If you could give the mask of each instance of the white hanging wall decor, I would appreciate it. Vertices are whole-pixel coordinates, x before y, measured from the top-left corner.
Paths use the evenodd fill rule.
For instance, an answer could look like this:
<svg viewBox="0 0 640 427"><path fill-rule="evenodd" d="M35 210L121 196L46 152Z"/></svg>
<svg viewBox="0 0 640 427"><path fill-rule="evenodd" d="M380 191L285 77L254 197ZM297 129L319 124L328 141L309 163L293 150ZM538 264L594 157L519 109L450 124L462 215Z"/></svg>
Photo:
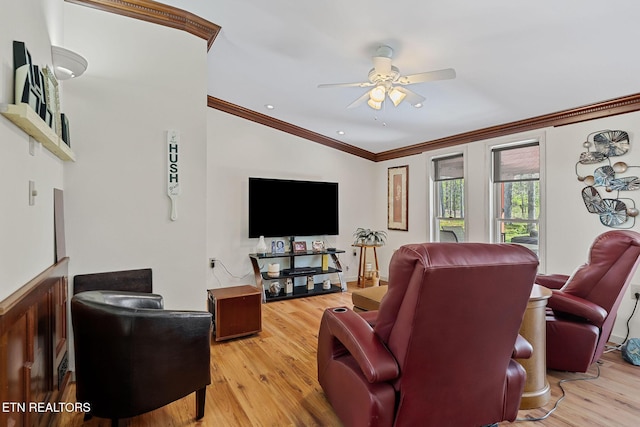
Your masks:
<svg viewBox="0 0 640 427"><path fill-rule="evenodd" d="M177 197L180 193L179 176L179 147L180 135L179 131L173 130L169 130L167 133L167 148L168 152L167 161L167 189L168 195L171 201L171 210L170 219L174 222L177 218Z"/></svg>

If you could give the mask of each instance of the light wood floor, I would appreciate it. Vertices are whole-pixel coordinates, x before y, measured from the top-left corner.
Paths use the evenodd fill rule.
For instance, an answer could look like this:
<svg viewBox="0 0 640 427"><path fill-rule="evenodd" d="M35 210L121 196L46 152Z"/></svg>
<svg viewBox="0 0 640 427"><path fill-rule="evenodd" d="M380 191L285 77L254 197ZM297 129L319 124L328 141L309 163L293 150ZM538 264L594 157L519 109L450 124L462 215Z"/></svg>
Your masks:
<svg viewBox="0 0 640 427"><path fill-rule="evenodd" d="M120 426L145 427L197 426L201 427L250 426L341 426L317 382L315 354L317 335L321 314L326 307L351 306L351 292L336 294L263 304L263 330L259 335L218 343L213 342L211 348L211 369L212 383L207 390L205 418L195 422L195 399L193 394L157 410L131 419L121 420ZM546 420L535 422L501 423L501 426L606 427L634 427L640 425L640 368L625 363L617 351L606 354L602 361L600 379L563 383L567 396ZM519 419L528 416L539 417L545 414L562 394L557 381L596 375L596 369L594 365L587 374L579 374L550 371L548 376L552 389L552 399L544 408L519 412ZM60 427L84 427L111 426L108 420L95 418L83 424L83 414L61 414L53 424ZM65 401L75 402L75 384L67 388Z"/></svg>

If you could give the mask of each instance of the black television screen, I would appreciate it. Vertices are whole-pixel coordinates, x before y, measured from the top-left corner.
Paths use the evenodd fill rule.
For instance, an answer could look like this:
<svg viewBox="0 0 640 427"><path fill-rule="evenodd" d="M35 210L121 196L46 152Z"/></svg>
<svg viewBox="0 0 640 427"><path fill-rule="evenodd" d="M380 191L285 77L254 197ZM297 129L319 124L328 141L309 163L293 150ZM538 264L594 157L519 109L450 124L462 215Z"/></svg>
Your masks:
<svg viewBox="0 0 640 427"><path fill-rule="evenodd" d="M337 235L339 231L338 214L338 183L326 182L289 180L258 178L250 177L248 195L249 238L255 238L260 236L273 237Z"/></svg>

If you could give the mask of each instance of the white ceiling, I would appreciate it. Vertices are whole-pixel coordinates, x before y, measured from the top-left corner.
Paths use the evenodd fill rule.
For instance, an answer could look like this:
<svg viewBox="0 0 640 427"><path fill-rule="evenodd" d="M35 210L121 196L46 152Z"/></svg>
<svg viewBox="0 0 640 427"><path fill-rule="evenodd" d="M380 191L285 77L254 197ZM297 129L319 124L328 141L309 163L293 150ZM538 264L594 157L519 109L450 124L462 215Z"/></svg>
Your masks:
<svg viewBox="0 0 640 427"><path fill-rule="evenodd" d="M208 55L209 78L208 95L275 118L357 147L376 153L479 129L582 106L640 92L640 55L636 47L640 36L640 2L636 0L482 0L394 0L333 0L315 1L293 0L161 0L166 4L191 12L222 27ZM457 71L457 79L415 84L407 87L427 98L423 107L418 110L405 102L396 107L388 101L381 111L376 111L364 104L354 109L345 108L368 88L317 88L317 84L366 81L376 47L383 43L394 48L393 63L403 75L452 67ZM272 104L276 108L268 111L264 104Z"/></svg>

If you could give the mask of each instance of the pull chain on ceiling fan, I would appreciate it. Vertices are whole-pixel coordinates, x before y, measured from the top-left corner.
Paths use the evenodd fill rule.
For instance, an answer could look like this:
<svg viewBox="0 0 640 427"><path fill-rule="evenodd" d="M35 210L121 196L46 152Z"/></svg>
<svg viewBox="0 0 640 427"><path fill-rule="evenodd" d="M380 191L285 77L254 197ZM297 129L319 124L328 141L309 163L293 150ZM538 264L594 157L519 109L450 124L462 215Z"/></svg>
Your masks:
<svg viewBox="0 0 640 427"><path fill-rule="evenodd" d="M405 76L401 76L398 68L391 64L393 49L388 46L384 45L379 47L372 59L374 67L369 72L367 82L327 84L320 84L317 88L342 87L374 87L346 107L354 108L366 102L373 109L380 110L387 96L396 107L405 100L414 106L422 103L426 98L404 87L411 84L456 78L456 71L451 68L414 74Z"/></svg>

